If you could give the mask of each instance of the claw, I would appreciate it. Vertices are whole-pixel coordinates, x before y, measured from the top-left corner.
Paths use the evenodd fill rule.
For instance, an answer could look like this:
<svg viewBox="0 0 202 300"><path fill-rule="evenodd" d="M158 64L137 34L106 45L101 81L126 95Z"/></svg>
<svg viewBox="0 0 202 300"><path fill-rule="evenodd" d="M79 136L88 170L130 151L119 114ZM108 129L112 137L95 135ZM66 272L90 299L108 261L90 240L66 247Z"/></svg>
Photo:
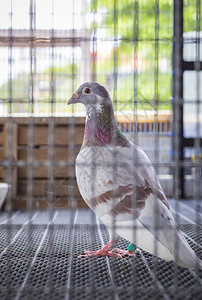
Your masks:
<svg viewBox="0 0 202 300"><path fill-rule="evenodd" d="M132 252L128 250L124 250L117 248L116 248L111 251L117 253L118 253L122 256L126 255L129 256L136 256L134 255L138 253L142 251L138 248L133 252Z"/></svg>
<svg viewBox="0 0 202 300"><path fill-rule="evenodd" d="M115 244L113 243L117 243L118 240L114 240L116 241L109 241L102 249L94 251L85 251L85 254L79 255L78 258L89 257L94 257L105 256L110 257L121 258L126 255L129 256L135 256L136 252L137 253L142 251L138 248L133 252L132 252L129 250L122 250L118 248L112 249L110 252L109 249Z"/></svg>
<svg viewBox="0 0 202 300"><path fill-rule="evenodd" d="M105 249L103 249L95 251L85 251L85 254L79 255L78 258L89 257L98 257L105 256L110 257L123 258L123 256L134 256L138 253L142 251L138 248L133 252L132 252L128 250L124 250L117 248L115 248L110 251Z"/></svg>
<svg viewBox="0 0 202 300"><path fill-rule="evenodd" d="M98 250L99 251L95 251L89 252L91 251L85 251L85 254L77 256L79 257L77 258L90 257L100 257L103 256L101 257L105 256L110 257L123 258L121 257L123 256L118 253L110 251L106 251Z"/></svg>

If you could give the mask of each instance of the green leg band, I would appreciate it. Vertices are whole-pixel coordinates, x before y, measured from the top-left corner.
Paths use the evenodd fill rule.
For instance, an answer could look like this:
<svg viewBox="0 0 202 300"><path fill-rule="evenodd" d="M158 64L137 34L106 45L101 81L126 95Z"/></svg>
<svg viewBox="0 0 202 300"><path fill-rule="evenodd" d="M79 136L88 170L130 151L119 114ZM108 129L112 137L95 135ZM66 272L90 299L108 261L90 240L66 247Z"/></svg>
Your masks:
<svg viewBox="0 0 202 300"><path fill-rule="evenodd" d="M128 247L128 250L131 252L135 252L135 251L138 247L135 245L131 243L130 243Z"/></svg>

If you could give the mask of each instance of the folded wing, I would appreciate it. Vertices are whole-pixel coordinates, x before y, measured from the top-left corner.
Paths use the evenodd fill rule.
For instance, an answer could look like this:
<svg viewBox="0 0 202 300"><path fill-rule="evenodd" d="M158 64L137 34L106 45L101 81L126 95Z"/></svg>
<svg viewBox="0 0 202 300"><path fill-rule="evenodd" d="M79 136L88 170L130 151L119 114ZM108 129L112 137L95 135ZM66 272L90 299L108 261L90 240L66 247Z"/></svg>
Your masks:
<svg viewBox="0 0 202 300"><path fill-rule="evenodd" d="M76 170L79 188L85 201L96 213L98 217L102 217L107 214L108 217L115 218L119 221L127 221L139 217L145 206L145 203L151 194L155 195L159 199L163 202L166 207L169 208L169 206L162 190L155 172L150 161L142 150L132 144L132 147L105 147L94 149L97 147L88 147L82 150L77 159L77 166Z"/></svg>

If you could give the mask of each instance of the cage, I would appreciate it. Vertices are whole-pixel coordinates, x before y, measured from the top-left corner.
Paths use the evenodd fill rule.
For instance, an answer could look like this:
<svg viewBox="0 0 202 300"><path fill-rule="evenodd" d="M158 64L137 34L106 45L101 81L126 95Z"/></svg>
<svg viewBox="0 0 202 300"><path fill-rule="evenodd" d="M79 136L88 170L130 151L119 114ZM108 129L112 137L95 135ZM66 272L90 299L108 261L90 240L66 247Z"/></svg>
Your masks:
<svg viewBox="0 0 202 300"><path fill-rule="evenodd" d="M0 0L1 9L0 28L0 232L0 262L1 266L0 283L0 299L201 299L202 274L199 260L194 268L180 266L173 261L184 256L176 233L180 229L184 243L194 250L198 258L202 259L201 201L202 131L202 78L201 5L200 0L123 0L106 1L102 0L12 0L6 1ZM92 150L81 162L75 161L82 148L87 119L85 108L82 104L67 105L68 100L84 95L77 89L85 82L98 82L108 90L112 101L115 119L118 125L118 134L124 139L124 143L112 141L88 146ZM98 252L109 240L109 226L112 240L116 238L117 231L121 233L130 209L131 224L125 227L125 232L117 242L117 247L123 250L108 253ZM150 202L159 203L159 196L163 201L151 208L144 222L144 229L152 233L154 239L147 242L148 236L138 229L136 220L140 220ZM161 242L174 257L169 262L157 256ZM149 160L139 160L140 150L129 142L141 147L151 161L157 175L146 172L147 168L154 174ZM172 229L158 220L165 217L164 211L168 211L167 220L172 222L171 212L177 224ZM102 218L106 203L110 208L110 225ZM103 89L98 87L97 101L103 97ZM122 211L116 210L120 202L125 199ZM127 149L131 149L129 162L121 159L129 155ZM135 254L131 250L136 245L141 251ZM83 175L83 183L79 185L78 173ZM123 215L123 222L119 222L118 213ZM98 185L103 194L98 198ZM149 243L148 248L141 247L142 243ZM165 241L167 234L174 239ZM90 198L87 206L83 198ZM97 102L96 111L102 110ZM111 122L108 131L115 126ZM76 163L80 171L75 172ZM125 239L128 233L131 239Z"/></svg>

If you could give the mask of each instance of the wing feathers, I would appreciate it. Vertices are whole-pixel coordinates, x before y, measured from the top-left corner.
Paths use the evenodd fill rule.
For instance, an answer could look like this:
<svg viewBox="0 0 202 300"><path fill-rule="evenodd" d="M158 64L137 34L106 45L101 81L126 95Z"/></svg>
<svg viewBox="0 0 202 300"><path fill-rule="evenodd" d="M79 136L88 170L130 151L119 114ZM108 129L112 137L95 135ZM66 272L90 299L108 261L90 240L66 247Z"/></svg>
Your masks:
<svg viewBox="0 0 202 300"><path fill-rule="evenodd" d="M76 175L79 188L82 196L87 203L109 228L115 218L119 226L117 233L126 238L130 237L130 241L133 241L133 230L123 229L124 224L133 221L139 222L147 235L149 240L158 244L159 251L158 256L169 260L173 258L179 265L186 267L195 267L197 261L201 268L201 263L194 252L182 237L176 226L175 222L170 212L168 203L159 182L155 171L145 153L137 146L131 144L131 147L117 147L110 150L110 147L91 147L82 149L77 157L76 170ZM137 244L144 248L149 250L150 244L147 239L143 238L142 233L137 231ZM175 249L176 241L176 237L178 242L178 249Z"/></svg>
<svg viewBox="0 0 202 300"><path fill-rule="evenodd" d="M130 184L126 186L120 186L113 190L108 191L96 197L90 199L90 201L87 201L88 205L101 217L105 214L109 214L111 217L115 217L119 219L119 216L123 214L124 215L126 214L131 215L130 219L135 217L135 218L139 216L140 212L145 206L145 202L149 195L150 195L151 191L150 187L145 183L145 186L141 187Z"/></svg>
<svg viewBox="0 0 202 300"><path fill-rule="evenodd" d="M142 150L138 147L134 149L132 148L117 147L116 152L116 158L114 158L114 151L110 147L93 149L89 148L84 148L78 156L77 159L77 166L76 170L78 183L82 196L87 203L96 213L100 217L107 213L112 217L116 216L117 217L123 214L127 220L138 216L144 208L146 199L152 194L157 198L161 200L164 205L169 209L168 203L159 183L158 179L152 166L149 160ZM92 163L96 171L93 173L89 163L90 157L95 159ZM88 184L87 180L93 180L93 191L91 181ZM134 165L134 152L136 155L136 160ZM82 167L78 167L80 163ZM85 177L81 176L85 173Z"/></svg>

